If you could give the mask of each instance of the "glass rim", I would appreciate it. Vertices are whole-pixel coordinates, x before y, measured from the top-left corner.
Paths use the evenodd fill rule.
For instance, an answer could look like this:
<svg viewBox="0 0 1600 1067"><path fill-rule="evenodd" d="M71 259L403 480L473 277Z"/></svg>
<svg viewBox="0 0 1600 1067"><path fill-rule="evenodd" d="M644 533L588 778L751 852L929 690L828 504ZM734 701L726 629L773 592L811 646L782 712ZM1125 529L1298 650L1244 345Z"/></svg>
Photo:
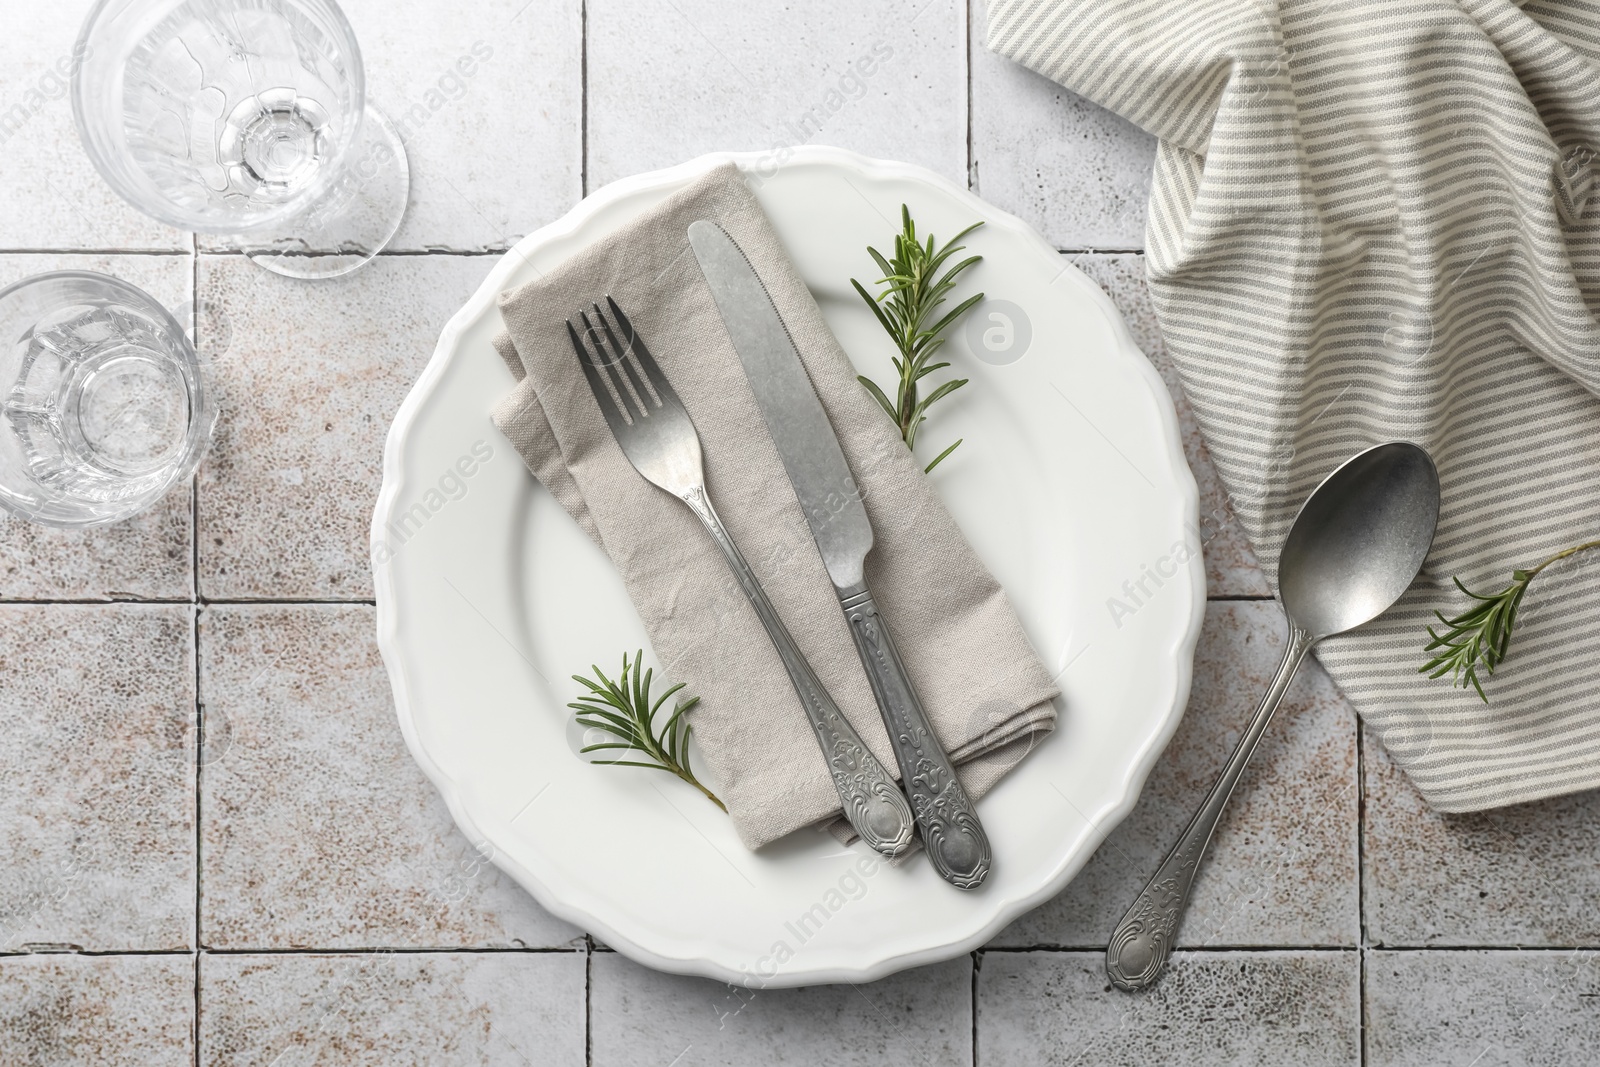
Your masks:
<svg viewBox="0 0 1600 1067"><path fill-rule="evenodd" d="M184 327L164 304L143 288L114 275L98 271L69 268L43 272L26 277L0 289L0 305L18 291L49 283L70 280L81 280L103 285L107 283L136 297L140 302L159 311L166 323L176 330L178 336L198 367L199 358Z"/></svg>

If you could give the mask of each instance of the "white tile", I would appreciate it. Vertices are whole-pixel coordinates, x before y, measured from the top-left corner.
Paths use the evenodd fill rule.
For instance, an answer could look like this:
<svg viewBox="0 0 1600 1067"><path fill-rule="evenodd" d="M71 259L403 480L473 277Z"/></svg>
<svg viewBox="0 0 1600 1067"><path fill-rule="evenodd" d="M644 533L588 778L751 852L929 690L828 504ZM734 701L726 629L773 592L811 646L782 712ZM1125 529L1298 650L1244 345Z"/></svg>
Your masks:
<svg viewBox="0 0 1600 1067"><path fill-rule="evenodd" d="M202 937L207 948L558 947L582 938L580 931L548 914L493 864L493 849L470 841L455 827L443 800L412 759L401 737L375 638L373 610L363 605L215 606L201 615L201 680L208 744L202 779Z"/></svg>
<svg viewBox="0 0 1600 1067"><path fill-rule="evenodd" d="M209 1067L397 1067L403 1065L442 1067L581 1067L584 1063L584 953L493 953L462 954L266 955L205 955L201 964L200 1062Z"/></svg>
<svg viewBox="0 0 1600 1067"><path fill-rule="evenodd" d="M828 0L792 5L730 4L712 0L590 0L588 11L588 177L591 190L626 175L668 166L714 150L772 150L780 163L785 148L808 143L840 146L872 156L918 163L964 185L966 168L965 14L962 0L925 0L895 6Z"/></svg>
<svg viewBox="0 0 1600 1067"><path fill-rule="evenodd" d="M74 125L69 90L72 53L88 3L14 3L7 6L5 32L0 34L0 190L0 249L190 249L191 236L146 218L111 191L84 152Z"/></svg>
<svg viewBox="0 0 1600 1067"><path fill-rule="evenodd" d="M0 952L17 952L31 945L69 945L94 951L183 949L193 945L195 871L193 722L195 706L190 607L183 605L0 605L0 857Z"/></svg>
<svg viewBox="0 0 1600 1067"><path fill-rule="evenodd" d="M968 957L906 972L870 984L820 986L801 989L737 989L715 981L653 972L613 953L595 953L591 963L593 1067L745 1067L754 1063L823 1064L840 1067L914 1063L923 1067L965 1067L972 1062L971 962Z"/></svg>
<svg viewBox="0 0 1600 1067"><path fill-rule="evenodd" d="M1033 1067L1040 1064L1080 1064L1098 1067L1145 1067L1156 1064L1244 1067L1354 1067L1361 1062L1361 1015L1358 956L1353 952L1179 952L1155 986L1134 995L1116 990L1106 978L1101 953L983 953L978 974L978 1062L985 1067Z"/></svg>
<svg viewBox="0 0 1600 1067"><path fill-rule="evenodd" d="M971 94L974 189L986 200L1021 217L1059 249L1142 249L1156 139L1123 119L1022 66L988 51L983 45L984 21L983 0L973 0Z"/></svg>
<svg viewBox="0 0 1600 1067"><path fill-rule="evenodd" d="M1394 946L1510 946L1549 947L1600 944L1600 916L1593 904L1600 892L1600 865L1596 859L1594 828L1600 818L1600 792L1592 791L1476 813L1443 815L1431 810L1369 729L1363 732L1366 799L1364 833L1365 910L1370 944Z"/></svg>
<svg viewBox="0 0 1600 1067"><path fill-rule="evenodd" d="M381 451L393 416L434 351L441 330L495 264L492 257L426 256L384 257L346 277L314 282L286 279L256 267L242 257L205 255L199 265L200 295L229 318L233 342L217 368L220 415L215 446L198 474L200 590L210 598L364 598L372 596L368 540L372 511L381 481Z"/></svg>
<svg viewBox="0 0 1600 1067"><path fill-rule="evenodd" d="M0 1062L20 1067L78 1065L97 1067L186 1067L193 1063L194 985L193 959L187 955L163 956L96 957L51 954L0 958Z"/></svg>
<svg viewBox="0 0 1600 1067"><path fill-rule="evenodd" d="M1489 951L1372 952L1367 963L1369 1067L1436 1067L1440 1065L1507 1067L1514 1065L1585 1065L1595 1063L1595 1050L1600 1044L1600 956L1592 949L1531 952Z"/></svg>

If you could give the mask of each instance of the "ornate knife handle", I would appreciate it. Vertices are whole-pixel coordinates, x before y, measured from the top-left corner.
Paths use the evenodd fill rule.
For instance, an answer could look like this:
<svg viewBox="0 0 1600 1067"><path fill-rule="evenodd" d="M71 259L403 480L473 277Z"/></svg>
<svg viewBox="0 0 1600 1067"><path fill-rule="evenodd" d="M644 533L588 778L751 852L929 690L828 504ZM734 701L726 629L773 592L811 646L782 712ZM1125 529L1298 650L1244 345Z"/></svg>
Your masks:
<svg viewBox="0 0 1600 1067"><path fill-rule="evenodd" d="M892 857L904 854L912 843L914 826L911 810L904 795L833 701L787 630L756 577L719 518L703 488L694 487L681 497L701 520L721 548L739 584L775 646L810 721L840 799L845 818L868 845L881 854Z"/></svg>
<svg viewBox="0 0 1600 1067"><path fill-rule="evenodd" d="M1172 951L1174 933L1188 905L1190 888L1211 838L1235 786L1313 640L1304 630L1291 623L1285 655L1267 692L1212 789L1167 857L1112 933L1108 943L1106 962L1107 975L1120 989L1135 991L1150 985L1161 972Z"/></svg>
<svg viewBox="0 0 1600 1067"><path fill-rule="evenodd" d="M972 803L960 783L948 757L934 733L866 583L837 592L890 737L907 793L931 863L940 876L960 889L976 889L988 876L992 861L990 845Z"/></svg>

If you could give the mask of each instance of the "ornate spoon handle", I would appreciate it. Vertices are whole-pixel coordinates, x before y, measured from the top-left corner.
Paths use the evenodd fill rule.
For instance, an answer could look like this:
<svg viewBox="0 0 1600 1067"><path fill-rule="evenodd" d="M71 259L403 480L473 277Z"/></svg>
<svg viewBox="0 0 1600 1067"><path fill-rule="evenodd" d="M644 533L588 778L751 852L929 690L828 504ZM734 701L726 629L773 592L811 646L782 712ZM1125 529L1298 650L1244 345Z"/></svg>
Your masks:
<svg viewBox="0 0 1600 1067"><path fill-rule="evenodd" d="M837 592L894 748L904 786L933 867L942 878L961 889L974 889L986 879L992 863L990 844L975 811L929 721L867 586L863 583Z"/></svg>
<svg viewBox="0 0 1600 1067"><path fill-rule="evenodd" d="M846 819L869 846L890 858L904 853L911 845L915 825L905 796L834 702L787 630L756 577L722 523L703 488L694 487L681 497L701 520L723 552L739 584L773 642L810 721L836 787Z"/></svg>
<svg viewBox="0 0 1600 1067"><path fill-rule="evenodd" d="M1124 990L1139 990L1151 984L1161 971L1172 950L1173 935L1187 907L1190 890L1200 862L1236 784L1314 639L1291 620L1284 656L1268 690L1216 782L1181 837L1110 936L1105 967L1112 983Z"/></svg>

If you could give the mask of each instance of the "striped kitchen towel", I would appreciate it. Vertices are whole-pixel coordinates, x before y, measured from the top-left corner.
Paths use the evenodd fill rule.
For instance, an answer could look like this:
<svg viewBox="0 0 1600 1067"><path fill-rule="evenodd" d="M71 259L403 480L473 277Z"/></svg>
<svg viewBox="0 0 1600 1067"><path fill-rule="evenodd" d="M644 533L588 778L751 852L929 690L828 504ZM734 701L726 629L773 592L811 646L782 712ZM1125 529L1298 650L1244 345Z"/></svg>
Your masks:
<svg viewBox="0 0 1600 1067"><path fill-rule="evenodd" d="M1106 106L1160 138L1147 231L1147 269L1158 319L1237 518L1272 578L1278 549L1301 501L1343 458L1386 438L1418 441L1436 457L1445 493L1437 537L1423 574L1400 604L1371 625L1318 647L1322 663L1431 805L1446 812L1484 809L1600 786L1600 558L1582 554L1545 572L1530 589L1509 657L1486 685L1489 701L1418 674L1433 607L1452 613L1465 605L1450 575L1479 590L1503 588L1511 570L1600 535L1600 163L1600 4L1528 0L989 0L988 47Z"/></svg>

